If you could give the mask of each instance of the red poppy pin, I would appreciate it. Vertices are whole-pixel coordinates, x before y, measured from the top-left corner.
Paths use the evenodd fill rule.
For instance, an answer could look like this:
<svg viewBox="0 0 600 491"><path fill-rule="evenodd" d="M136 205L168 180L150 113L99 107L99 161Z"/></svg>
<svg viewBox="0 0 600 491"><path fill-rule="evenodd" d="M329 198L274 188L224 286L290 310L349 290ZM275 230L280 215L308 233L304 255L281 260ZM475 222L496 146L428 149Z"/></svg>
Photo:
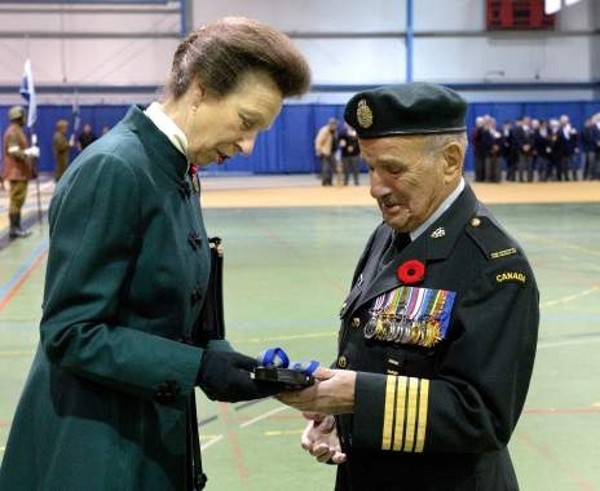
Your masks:
<svg viewBox="0 0 600 491"><path fill-rule="evenodd" d="M420 261L416 259L412 259L405 262L398 267L397 271L397 275L400 281L408 285L415 284L420 282L424 279L426 270L425 264Z"/></svg>
<svg viewBox="0 0 600 491"><path fill-rule="evenodd" d="M197 175L197 166L194 164L190 164L189 167L189 173L192 178Z"/></svg>

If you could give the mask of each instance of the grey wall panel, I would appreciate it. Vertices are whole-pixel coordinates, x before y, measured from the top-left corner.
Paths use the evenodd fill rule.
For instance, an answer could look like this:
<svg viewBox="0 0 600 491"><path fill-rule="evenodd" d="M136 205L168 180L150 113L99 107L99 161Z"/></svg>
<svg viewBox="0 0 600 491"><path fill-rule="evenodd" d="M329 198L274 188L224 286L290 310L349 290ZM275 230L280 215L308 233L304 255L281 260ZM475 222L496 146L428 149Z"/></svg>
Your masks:
<svg viewBox="0 0 600 491"><path fill-rule="evenodd" d="M58 84L62 83L77 84L122 85L162 84L169 69L173 53L178 43L178 40L152 39L89 39L73 41L62 41L58 39L5 39L0 42L0 48L5 53L0 59L0 84L19 84L25 59L29 56L31 60L36 84Z"/></svg>
<svg viewBox="0 0 600 491"><path fill-rule="evenodd" d="M12 11L3 11L0 7L0 34L15 33L22 35L29 33L43 33L47 35L53 34L59 37L64 36L71 36L75 33L97 32L106 35L113 33L133 34L138 33L152 33L156 32L178 34L180 20L178 15L168 14L161 15L151 14L126 14L119 12L99 14L95 13L69 13L68 9L62 12L54 10L44 13L16 13Z"/></svg>
<svg viewBox="0 0 600 491"><path fill-rule="evenodd" d="M432 38L415 40L414 71L416 79L453 83L478 82L546 82L591 80L590 58L584 55L590 52L590 38L584 36L557 38L547 36L535 38L519 36L503 37L448 38L440 39Z"/></svg>
<svg viewBox="0 0 600 491"><path fill-rule="evenodd" d="M340 85L347 84L372 84L397 83L404 80L405 49L403 40L395 39L297 39L296 44L308 59L313 71L313 78L315 83Z"/></svg>
<svg viewBox="0 0 600 491"><path fill-rule="evenodd" d="M193 16L194 25L198 25L231 15L243 15L264 21L286 31L308 31L313 32L354 31L359 32L379 30L386 31L397 29L405 24L403 1L391 0L277 0L228 0L224 1L204 0L192 0Z"/></svg>

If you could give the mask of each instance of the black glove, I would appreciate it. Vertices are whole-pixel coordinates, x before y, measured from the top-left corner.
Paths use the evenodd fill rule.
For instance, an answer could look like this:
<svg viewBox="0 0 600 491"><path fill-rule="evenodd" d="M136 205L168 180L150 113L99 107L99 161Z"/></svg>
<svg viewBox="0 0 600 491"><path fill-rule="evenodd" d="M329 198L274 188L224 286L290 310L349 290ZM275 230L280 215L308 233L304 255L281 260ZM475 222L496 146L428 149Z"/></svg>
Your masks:
<svg viewBox="0 0 600 491"><path fill-rule="evenodd" d="M261 381L256 381L250 377L250 373L259 365L255 359L234 351L225 351L208 349L204 351L196 382L210 399L226 402L234 402L264 398L281 392L281 388L277 384Z"/></svg>

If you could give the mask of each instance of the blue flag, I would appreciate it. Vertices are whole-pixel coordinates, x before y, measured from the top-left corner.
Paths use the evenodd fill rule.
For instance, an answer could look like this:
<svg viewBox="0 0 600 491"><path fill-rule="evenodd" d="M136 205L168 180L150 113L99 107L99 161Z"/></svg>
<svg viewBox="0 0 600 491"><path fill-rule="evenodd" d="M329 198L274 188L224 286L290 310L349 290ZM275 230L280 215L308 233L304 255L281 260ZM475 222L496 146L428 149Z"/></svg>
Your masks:
<svg viewBox="0 0 600 491"><path fill-rule="evenodd" d="M30 59L27 59L25 63L21 86L19 90L21 95L28 103L28 110L27 127L32 128L37 119L37 107L35 91L32 71Z"/></svg>
<svg viewBox="0 0 600 491"><path fill-rule="evenodd" d="M73 100L72 109L72 120L73 134L78 134L81 124L81 120L79 106L78 93L79 92L75 91Z"/></svg>

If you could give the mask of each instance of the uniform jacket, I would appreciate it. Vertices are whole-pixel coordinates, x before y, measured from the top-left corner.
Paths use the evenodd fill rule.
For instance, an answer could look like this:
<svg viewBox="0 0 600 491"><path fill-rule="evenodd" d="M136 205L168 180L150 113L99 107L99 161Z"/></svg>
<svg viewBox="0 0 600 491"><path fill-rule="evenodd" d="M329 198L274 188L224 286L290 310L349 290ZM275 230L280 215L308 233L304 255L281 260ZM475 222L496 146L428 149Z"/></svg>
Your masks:
<svg viewBox="0 0 600 491"><path fill-rule="evenodd" d="M348 462L338 467L337 490L515 490L518 486L506 447L523 407L531 376L537 339L539 295L533 273L520 247L496 222L467 186L456 201L428 230L402 250L391 253L392 260L378 272L378 264L392 240L393 230L382 223L373 234L356 269L350 293L342 308L337 367L357 370L354 414L338 417L337 421L342 447L348 454ZM445 338L432 346L364 338L369 322L382 296L403 286L430 293L442 290L455 293ZM425 265L424 280L411 285L402 284L397 274L397 268L413 258ZM411 310L400 302L398 311Z"/></svg>
<svg viewBox="0 0 600 491"><path fill-rule="evenodd" d="M50 238L39 346L15 415L0 472L0 490L39 491L184 490L188 468L186 454L187 412L203 350L185 343L197 325L210 269L208 246L198 198L187 173L187 160L136 106L131 108L124 119L109 133L75 160L58 183L49 211Z"/></svg>
<svg viewBox="0 0 600 491"><path fill-rule="evenodd" d="M68 164L71 146L67 137L64 133L60 131L56 131L53 136L52 145L54 158L56 163L56 167L64 170Z"/></svg>
<svg viewBox="0 0 600 491"><path fill-rule="evenodd" d="M28 147L28 141L22 127L18 124L13 122L9 125L4 134L3 142L4 156L4 179L11 181L27 181L33 178L33 168L31 160L23 154L20 156L10 155L7 149L17 146L22 151Z"/></svg>

